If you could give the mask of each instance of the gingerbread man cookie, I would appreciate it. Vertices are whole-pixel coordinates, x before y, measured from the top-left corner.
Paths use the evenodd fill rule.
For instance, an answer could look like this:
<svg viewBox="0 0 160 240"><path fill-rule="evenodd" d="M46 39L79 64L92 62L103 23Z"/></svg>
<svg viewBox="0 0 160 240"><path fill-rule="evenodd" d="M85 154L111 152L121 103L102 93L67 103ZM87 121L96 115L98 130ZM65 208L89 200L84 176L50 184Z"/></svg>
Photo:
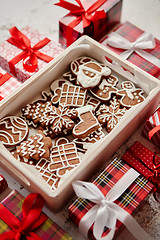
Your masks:
<svg viewBox="0 0 160 240"><path fill-rule="evenodd" d="M74 137L78 138L84 138L86 137L100 127L99 123L97 119L94 115L93 113L94 107L90 105L85 106L80 108L77 108L78 116L80 120L80 122L74 126L72 133Z"/></svg>
<svg viewBox="0 0 160 240"><path fill-rule="evenodd" d="M5 146L9 147L17 145L21 142L27 137L28 133L29 130L27 125L25 121L21 118L16 116L8 116L10 117L6 117L0 120L0 140Z"/></svg>
<svg viewBox="0 0 160 240"><path fill-rule="evenodd" d="M48 166L48 168L50 171L51 172L55 172L56 176L61 177L65 175L68 171L72 170L80 163L80 159L78 155L75 143L71 142L72 143L67 143L59 145L53 147L51 153L51 162Z"/></svg>
<svg viewBox="0 0 160 240"><path fill-rule="evenodd" d="M24 157L28 159L32 158L38 161L39 160L42 158L50 159L49 158L50 154L50 150L52 146L52 142L51 138L45 136L42 131L39 130L36 135L29 137L28 140L21 143L20 146L18 146L16 151L19 156Z"/></svg>
<svg viewBox="0 0 160 240"><path fill-rule="evenodd" d="M97 62L95 60L89 57L80 57L71 62L70 66L71 72L73 75L73 76L77 76L77 74L79 70L79 66L85 64L83 63L93 62Z"/></svg>
<svg viewBox="0 0 160 240"><path fill-rule="evenodd" d="M109 133L112 129L113 129L123 116L126 112L126 108L120 108L120 102L116 97L112 97L114 98L110 101L110 106L106 106L105 104L101 105L98 111L97 112L99 122L104 125L105 124L107 124L106 128Z"/></svg>
<svg viewBox="0 0 160 240"><path fill-rule="evenodd" d="M87 91L82 88L83 87L71 85L67 83L63 83L61 88L59 88L55 89L53 98L52 99L52 103L56 104L57 103L59 102L60 105L65 104L72 107L79 107L84 106L86 97Z"/></svg>
<svg viewBox="0 0 160 240"><path fill-rule="evenodd" d="M103 67L97 62L90 62L79 66L79 70L77 74L77 81L84 89L88 89L96 87L100 82L102 78L102 77L106 77L110 75L111 74L111 70L107 67Z"/></svg>
<svg viewBox="0 0 160 240"><path fill-rule="evenodd" d="M128 81L123 81L125 82L122 82L121 86L122 90L119 90L117 94L118 96L122 96L121 100L120 101L121 105L125 107L129 108L138 104L144 101L146 99L142 96L143 90L139 88L136 88L134 84L132 82Z"/></svg>
<svg viewBox="0 0 160 240"><path fill-rule="evenodd" d="M63 74L63 78L66 79L71 82L76 82L76 77L74 76L73 75L70 71L68 72L67 72Z"/></svg>
<svg viewBox="0 0 160 240"><path fill-rule="evenodd" d="M118 81L117 77L116 77L112 75L111 75L107 78L103 78L101 82L97 87L90 89L90 92L96 97L102 101L109 101L111 98L112 94L113 94L117 93L118 89L115 86L117 85Z"/></svg>

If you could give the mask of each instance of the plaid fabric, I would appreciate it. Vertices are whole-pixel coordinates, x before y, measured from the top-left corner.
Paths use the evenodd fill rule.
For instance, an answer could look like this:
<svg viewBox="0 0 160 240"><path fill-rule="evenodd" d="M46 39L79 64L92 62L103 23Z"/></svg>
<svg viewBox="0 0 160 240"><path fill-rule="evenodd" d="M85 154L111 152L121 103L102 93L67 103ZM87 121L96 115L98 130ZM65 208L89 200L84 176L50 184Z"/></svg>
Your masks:
<svg viewBox="0 0 160 240"><path fill-rule="evenodd" d="M143 177L139 176L133 183L115 202L118 205L124 209L131 214L133 213L133 212L145 198L152 189L153 187L154 186ZM95 180L93 183L99 188L105 196L108 192L115 184L130 168L130 167L121 160L117 158L115 158ZM78 226L80 221L82 218L90 208L91 209L94 205L95 204L85 199L76 198L78 199L69 207L69 211L70 219L74 222L76 226ZM93 226L89 229L88 235L89 239L95 239L93 236ZM107 235L110 229L106 228L104 230L103 236ZM118 221L117 222L117 229L123 224Z"/></svg>
<svg viewBox="0 0 160 240"><path fill-rule="evenodd" d="M160 108L158 108L152 116L146 121L143 129L142 134L146 139L150 140L151 142L160 148L160 130L155 133L151 139L151 140L149 138L149 131L150 131L155 127L160 125Z"/></svg>
<svg viewBox="0 0 160 240"><path fill-rule="evenodd" d="M50 219L48 218L41 226L34 231L41 239L46 240L70 240L72 239L66 232ZM15 190L13 190L2 202L3 205L20 220L22 219L22 212L21 210L24 199L24 198L20 193ZM1 219L0 221L0 234L6 231L10 230L10 229Z"/></svg>
<svg viewBox="0 0 160 240"><path fill-rule="evenodd" d="M128 22L124 22L126 23L122 24L117 28L114 31L131 42L133 42L145 32L143 31L134 25ZM160 69L156 66L146 60L134 52L127 60L131 62L145 71L156 77L160 77ZM159 59L160 59L160 41L157 39L155 39L156 43L156 47L153 49L151 49L145 50L149 53ZM103 44L101 45L107 46L107 47L115 52L120 55L124 50L116 48L110 47L106 42L107 36L106 39L101 42Z"/></svg>
<svg viewBox="0 0 160 240"><path fill-rule="evenodd" d="M82 22L76 26L73 30L72 37L72 42L73 42L81 36L83 35L87 35L93 38L98 41L113 27L117 24L118 24L120 20L122 4L122 0L108 0L98 9L104 9L107 15L108 16L104 19L99 20L94 23L98 28L98 32L97 36L94 32L94 26L92 22L88 28L83 29L83 25ZM63 46L67 46L66 37L66 30L68 26L75 18L72 14L68 14L67 15L60 19L59 22L59 41ZM91 6L91 2L92 4L98 0L91 1L87 0L81 0L82 4L86 10L87 9Z"/></svg>

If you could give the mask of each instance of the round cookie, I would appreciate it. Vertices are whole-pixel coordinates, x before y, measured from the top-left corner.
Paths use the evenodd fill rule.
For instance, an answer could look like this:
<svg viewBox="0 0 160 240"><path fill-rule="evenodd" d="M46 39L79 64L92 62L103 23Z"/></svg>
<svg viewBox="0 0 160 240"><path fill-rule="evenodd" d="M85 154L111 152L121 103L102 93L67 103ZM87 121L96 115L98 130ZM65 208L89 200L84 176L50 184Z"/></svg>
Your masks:
<svg viewBox="0 0 160 240"><path fill-rule="evenodd" d="M5 146L9 147L17 145L23 141L27 136L29 131L27 123L21 118L16 116L9 116L0 120L0 140Z"/></svg>
<svg viewBox="0 0 160 240"><path fill-rule="evenodd" d="M107 78L103 78L100 84L94 88L90 89L91 94L100 100L106 102L104 101L109 101L111 98L112 94L113 94L117 93L118 89L114 86L116 86L118 82L118 78L115 76L111 75Z"/></svg>

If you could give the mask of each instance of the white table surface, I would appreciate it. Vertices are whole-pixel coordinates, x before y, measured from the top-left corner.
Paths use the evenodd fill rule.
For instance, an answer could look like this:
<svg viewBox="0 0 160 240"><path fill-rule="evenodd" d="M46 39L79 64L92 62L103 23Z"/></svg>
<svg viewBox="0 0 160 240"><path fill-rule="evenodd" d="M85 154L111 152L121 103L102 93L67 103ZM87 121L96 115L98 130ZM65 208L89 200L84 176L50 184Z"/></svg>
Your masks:
<svg viewBox="0 0 160 240"><path fill-rule="evenodd" d="M58 42L58 19L68 12L67 11L52 4L58 1L50 0L0 0L0 41L6 40L9 36L8 29L15 25L20 29L28 25L32 26L34 28L56 42ZM124 0L123 4L121 22L129 21L146 31L154 34L154 36L160 39L160 0ZM135 216L136 219L140 224L150 235L155 240L160 240L160 205L154 200L151 194L147 199L145 205ZM68 213L67 209L70 204L70 201L63 210L56 214L52 213L48 208L45 208L45 212L57 223L67 231L72 236L74 240L81 240L85 239L78 231L76 227L68 220ZM138 140L153 151L158 150L156 147L142 137L140 135L142 127L117 151L118 156L122 154L128 146L132 145L134 141ZM0 167L0 173L6 178L11 189L16 189L21 192L25 197L29 192L26 190ZM125 228L116 240L135 240ZM1 198L8 193L6 191Z"/></svg>

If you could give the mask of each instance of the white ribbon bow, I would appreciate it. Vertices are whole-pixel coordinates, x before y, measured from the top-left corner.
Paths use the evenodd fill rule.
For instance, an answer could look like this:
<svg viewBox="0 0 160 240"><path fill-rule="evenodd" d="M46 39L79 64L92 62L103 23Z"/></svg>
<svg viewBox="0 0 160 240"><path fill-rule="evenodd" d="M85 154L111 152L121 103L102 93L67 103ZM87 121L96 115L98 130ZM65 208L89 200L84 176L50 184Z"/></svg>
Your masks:
<svg viewBox="0 0 160 240"><path fill-rule="evenodd" d="M79 227L80 232L87 238L88 231L94 222L93 229L93 233L94 237L98 240L102 239L105 240L112 240L116 229L116 225L117 219L121 221L128 229L137 240L152 240L149 236L134 219L129 213L113 202L119 198L122 194L133 182L139 175L135 170L131 168L127 173L123 175L120 179L111 189L105 197L97 186L92 183L77 181L72 184L75 192L78 197L87 199L96 204L83 216L80 222ZM111 229L108 235L102 238L102 235L105 226Z"/></svg>
<svg viewBox="0 0 160 240"><path fill-rule="evenodd" d="M160 68L160 60L146 51L142 50L145 49L154 49L156 45L155 40L152 34L146 33L144 33L137 38L135 42L131 42L125 38L115 32L112 32L106 40L106 43L110 46L117 48L127 50L122 53L121 52L121 56L127 59L134 51L143 58Z"/></svg>

